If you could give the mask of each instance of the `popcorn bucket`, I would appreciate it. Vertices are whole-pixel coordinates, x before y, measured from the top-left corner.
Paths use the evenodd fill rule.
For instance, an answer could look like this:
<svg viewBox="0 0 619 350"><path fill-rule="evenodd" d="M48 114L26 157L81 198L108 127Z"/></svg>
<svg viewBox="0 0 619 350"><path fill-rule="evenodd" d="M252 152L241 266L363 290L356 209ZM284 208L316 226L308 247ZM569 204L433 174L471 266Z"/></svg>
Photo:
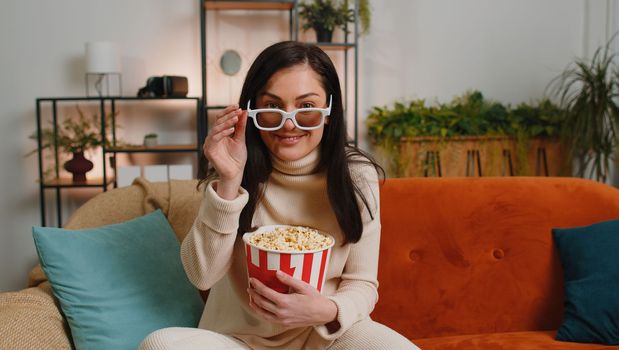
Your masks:
<svg viewBox="0 0 619 350"><path fill-rule="evenodd" d="M295 278L303 281L311 285L321 292L324 285L331 249L335 242L332 236L319 231L318 232L323 235L331 238L331 243L328 247L316 250L296 251L285 251L260 248L252 244L249 239L253 234L272 231L279 227L291 227L286 225L271 225L269 226L263 226L252 232L245 233L243 236L246 254L248 275L257 279L267 286L281 293L289 293L289 287L281 282L276 276L276 271L279 270Z"/></svg>

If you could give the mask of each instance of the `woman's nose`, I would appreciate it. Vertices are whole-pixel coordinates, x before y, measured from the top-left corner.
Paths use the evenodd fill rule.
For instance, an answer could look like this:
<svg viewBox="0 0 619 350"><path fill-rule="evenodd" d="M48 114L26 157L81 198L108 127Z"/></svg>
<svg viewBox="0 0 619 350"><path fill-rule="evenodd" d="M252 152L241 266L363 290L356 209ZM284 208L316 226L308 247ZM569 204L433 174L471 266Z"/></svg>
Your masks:
<svg viewBox="0 0 619 350"><path fill-rule="evenodd" d="M282 128L282 129L287 130L292 130L296 127L295 126L291 119L287 119L284 124Z"/></svg>

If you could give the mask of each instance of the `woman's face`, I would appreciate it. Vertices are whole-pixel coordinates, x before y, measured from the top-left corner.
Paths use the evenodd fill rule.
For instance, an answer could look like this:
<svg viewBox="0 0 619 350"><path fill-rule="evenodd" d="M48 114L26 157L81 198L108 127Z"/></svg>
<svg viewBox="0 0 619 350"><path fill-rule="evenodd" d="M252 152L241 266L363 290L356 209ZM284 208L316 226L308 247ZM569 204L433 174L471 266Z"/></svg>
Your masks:
<svg viewBox="0 0 619 350"><path fill-rule="evenodd" d="M257 95L257 108L275 108L287 111L303 108L327 108L328 103L326 93L321 83L319 75L307 64L302 64L279 70L273 74L265 86ZM260 136L272 155L284 161L291 161L300 159L307 155L319 145L324 131L324 123L320 128L312 130L301 130L295 127L291 120L287 120L281 129L273 131L260 131ZM324 121L327 123L329 116Z"/></svg>

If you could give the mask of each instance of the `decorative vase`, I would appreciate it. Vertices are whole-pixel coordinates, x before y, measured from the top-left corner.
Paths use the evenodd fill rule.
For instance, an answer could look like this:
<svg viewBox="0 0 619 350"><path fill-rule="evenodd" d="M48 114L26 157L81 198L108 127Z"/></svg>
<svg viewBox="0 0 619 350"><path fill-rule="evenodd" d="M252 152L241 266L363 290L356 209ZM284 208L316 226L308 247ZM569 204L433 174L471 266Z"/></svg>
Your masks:
<svg viewBox="0 0 619 350"><path fill-rule="evenodd" d="M317 38L317 42L322 42L329 43L333 40L332 39L333 30L329 30L321 27L315 27L314 29L316 33Z"/></svg>
<svg viewBox="0 0 619 350"><path fill-rule="evenodd" d="M93 163L89 160L84 157L84 152L73 152L73 158L64 164L64 169L73 174L73 182L86 182L86 173L93 169Z"/></svg>

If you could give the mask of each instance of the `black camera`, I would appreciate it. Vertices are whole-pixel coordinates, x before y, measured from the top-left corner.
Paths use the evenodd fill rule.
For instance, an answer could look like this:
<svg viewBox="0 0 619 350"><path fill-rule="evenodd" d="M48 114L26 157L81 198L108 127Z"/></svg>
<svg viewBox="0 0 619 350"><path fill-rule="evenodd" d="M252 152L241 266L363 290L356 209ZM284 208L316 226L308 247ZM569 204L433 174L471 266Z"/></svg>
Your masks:
<svg viewBox="0 0 619 350"><path fill-rule="evenodd" d="M166 75L162 76L154 76L147 79L146 85L138 90L138 97L186 97L188 92L188 80L186 77L178 76L169 76Z"/></svg>

